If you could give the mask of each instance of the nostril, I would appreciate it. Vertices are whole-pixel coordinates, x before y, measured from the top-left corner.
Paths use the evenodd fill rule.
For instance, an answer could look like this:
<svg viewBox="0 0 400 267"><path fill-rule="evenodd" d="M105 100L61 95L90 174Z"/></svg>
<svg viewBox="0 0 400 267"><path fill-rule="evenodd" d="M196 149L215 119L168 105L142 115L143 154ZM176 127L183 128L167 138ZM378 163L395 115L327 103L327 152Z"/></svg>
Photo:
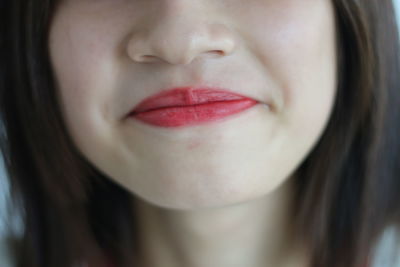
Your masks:
<svg viewBox="0 0 400 267"><path fill-rule="evenodd" d="M154 60L155 57L150 55L145 55L141 57L145 60Z"/></svg>
<svg viewBox="0 0 400 267"><path fill-rule="evenodd" d="M156 56L150 55L142 55L136 58L136 60L137 62L148 63L154 62L158 60Z"/></svg>
<svg viewBox="0 0 400 267"><path fill-rule="evenodd" d="M224 56L225 54L226 53L222 50L211 50L213 51L208 51L215 56Z"/></svg>

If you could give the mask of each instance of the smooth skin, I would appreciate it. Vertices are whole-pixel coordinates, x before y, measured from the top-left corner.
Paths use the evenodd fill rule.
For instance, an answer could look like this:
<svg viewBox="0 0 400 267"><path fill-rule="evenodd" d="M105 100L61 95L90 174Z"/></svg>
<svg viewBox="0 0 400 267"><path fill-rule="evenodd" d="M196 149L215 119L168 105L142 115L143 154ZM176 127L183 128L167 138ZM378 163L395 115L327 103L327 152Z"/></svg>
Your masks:
<svg viewBox="0 0 400 267"><path fill-rule="evenodd" d="M291 214L294 174L322 135L330 116L335 97L337 80L336 73L337 61L334 11L331 1L324 0L62 0L54 16L49 35L50 53L64 118L71 136L79 151L103 174L132 193L140 229L141 267L306 267L310 265L307 250L291 231L292 220ZM260 104L246 111L226 118L222 121L187 127L165 128L145 124L125 116L144 98L169 88L184 86L208 86L221 87L258 100Z"/></svg>

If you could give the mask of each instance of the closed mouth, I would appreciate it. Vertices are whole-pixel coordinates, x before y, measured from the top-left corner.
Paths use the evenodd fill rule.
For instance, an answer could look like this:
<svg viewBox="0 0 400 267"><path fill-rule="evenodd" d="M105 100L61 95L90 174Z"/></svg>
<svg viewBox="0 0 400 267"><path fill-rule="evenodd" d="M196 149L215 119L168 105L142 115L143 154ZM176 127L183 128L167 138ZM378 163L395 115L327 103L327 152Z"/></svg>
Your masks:
<svg viewBox="0 0 400 267"><path fill-rule="evenodd" d="M190 87L184 88L177 88L161 92L146 99L139 103L128 115L148 124L165 127L174 127L186 125L191 125L216 120L245 110L259 103L258 101L227 90L204 88L194 89Z"/></svg>

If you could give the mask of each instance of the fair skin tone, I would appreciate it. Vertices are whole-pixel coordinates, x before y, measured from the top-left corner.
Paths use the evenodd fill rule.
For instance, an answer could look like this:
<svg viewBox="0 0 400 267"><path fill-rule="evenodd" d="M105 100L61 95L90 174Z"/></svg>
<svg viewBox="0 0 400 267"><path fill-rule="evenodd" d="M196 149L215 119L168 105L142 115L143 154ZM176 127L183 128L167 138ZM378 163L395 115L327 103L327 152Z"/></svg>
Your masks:
<svg viewBox="0 0 400 267"><path fill-rule="evenodd" d="M335 26L332 2L326 0L104 0L62 0L51 24L49 40L51 61L54 69L64 118L70 134L79 151L106 176L132 193L140 231L140 262L142 267L222 267L309 266L306 249L291 231L291 214L294 173L320 138L330 116L335 96L336 70ZM237 93L256 99L261 103L243 112L218 121L189 127L171 128L156 127L124 116L141 100L166 88L204 85L227 88Z"/></svg>

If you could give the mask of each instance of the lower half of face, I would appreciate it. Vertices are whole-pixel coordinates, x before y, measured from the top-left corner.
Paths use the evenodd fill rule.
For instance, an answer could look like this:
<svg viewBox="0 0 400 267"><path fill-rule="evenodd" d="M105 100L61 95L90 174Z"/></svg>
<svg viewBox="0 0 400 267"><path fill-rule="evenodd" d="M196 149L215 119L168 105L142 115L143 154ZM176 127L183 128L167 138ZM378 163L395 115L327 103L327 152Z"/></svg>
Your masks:
<svg viewBox="0 0 400 267"><path fill-rule="evenodd" d="M223 206L252 200L272 193L291 176L307 156L323 133L330 116L335 96L336 80L336 65L334 17L331 2L322 0L240 1L204 1L203 5L196 1L160 1L160 10L167 10L148 21L140 15L153 13L156 1L140 2L142 13L134 11L134 2L101 3L67 0L54 17L50 38L51 57L58 83L66 124L79 151L106 176L130 191L140 199L161 207L176 209L192 209ZM250 108L219 120L171 128L146 124L134 118L121 118L134 105L150 94L146 90L176 85L187 86L200 81L231 88L239 93L257 98L260 102ZM143 62L129 56L140 54L144 46L124 46L133 40L159 49L145 50L159 61ZM226 27L219 43L210 37L196 46L198 38L217 24ZM209 57L199 52L214 47L230 49L229 56ZM196 19L191 16L176 16L175 12L189 13L195 9L203 15ZM193 60L187 64L179 64L183 53ZM262 104L264 98L271 101L270 108ZM180 39L181 33L187 33L186 38ZM230 47L224 46L225 42L235 45Z"/></svg>

